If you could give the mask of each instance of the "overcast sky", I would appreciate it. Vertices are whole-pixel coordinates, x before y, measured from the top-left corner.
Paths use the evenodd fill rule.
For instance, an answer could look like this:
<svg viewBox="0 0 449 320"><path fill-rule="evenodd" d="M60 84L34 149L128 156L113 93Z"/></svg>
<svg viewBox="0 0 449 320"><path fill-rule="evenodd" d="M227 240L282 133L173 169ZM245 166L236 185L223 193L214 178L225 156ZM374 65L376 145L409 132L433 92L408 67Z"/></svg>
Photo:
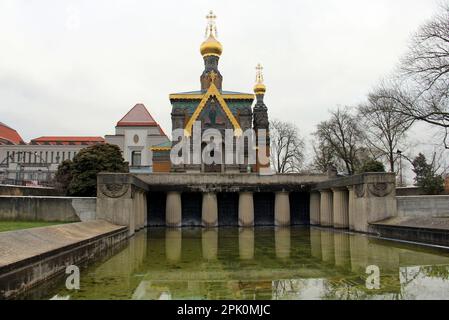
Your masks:
<svg viewBox="0 0 449 320"><path fill-rule="evenodd" d="M113 134L116 122L135 104L142 101L167 133L171 130L169 93L200 89L199 77L203 69L203 61L198 49L203 40L206 23L205 15L212 9L217 15L218 36L224 48L219 67L224 77L224 90L252 92L255 75L255 67L258 62L263 63L267 88L266 99L270 117L296 122L304 136L308 136L318 122L326 119L328 110L340 105L354 105L363 100L366 92L384 76L391 72L406 49L411 34L434 14L439 2L435 0L310 0L284 1L205 1L91 0L87 1L21 0L0 0L0 120L18 130L25 140L44 135L98 135Z"/></svg>

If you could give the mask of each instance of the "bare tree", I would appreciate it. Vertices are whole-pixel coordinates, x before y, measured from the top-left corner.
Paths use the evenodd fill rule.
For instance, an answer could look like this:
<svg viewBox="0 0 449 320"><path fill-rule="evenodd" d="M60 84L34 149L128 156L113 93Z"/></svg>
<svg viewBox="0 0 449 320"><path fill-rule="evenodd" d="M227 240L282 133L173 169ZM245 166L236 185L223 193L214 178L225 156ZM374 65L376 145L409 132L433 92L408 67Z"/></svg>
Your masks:
<svg viewBox="0 0 449 320"><path fill-rule="evenodd" d="M430 21L421 27L413 37L408 54L404 58L401 65L400 80L399 84L382 86L377 90L378 97L390 99L396 113L416 121L422 121L441 128L443 133L444 148L449 149L449 2L441 7L441 11Z"/></svg>
<svg viewBox="0 0 449 320"><path fill-rule="evenodd" d="M358 163L357 156L357 152L362 136L362 132L359 128L356 117L352 115L348 108L340 109L339 107L336 111L330 111L331 116L329 120L321 122L317 127L317 129L314 135L318 139L319 143L330 147L336 158L342 161L348 174L352 175L355 171Z"/></svg>
<svg viewBox="0 0 449 320"><path fill-rule="evenodd" d="M320 172L325 173L327 172L330 166L334 166L338 169L341 169L340 162L336 157L331 146L326 143L322 141L314 141L313 149L314 155L313 161L312 168Z"/></svg>
<svg viewBox="0 0 449 320"><path fill-rule="evenodd" d="M423 93L429 90L445 91L447 93L449 86L449 1L440 6L440 12L431 20L422 26L414 36L411 43L409 52L404 58L401 68L405 76L414 80L418 85Z"/></svg>
<svg viewBox="0 0 449 320"><path fill-rule="evenodd" d="M401 145L404 142L407 130L409 129L413 122L408 116L395 112L395 100L382 97L382 93L375 91L368 95L368 101L360 105L358 109L364 130L364 135L367 146L371 152L373 158L386 160L389 166L390 172L395 172L395 164L398 156L396 151Z"/></svg>
<svg viewBox="0 0 449 320"><path fill-rule="evenodd" d="M303 164L304 158L304 141L299 133L299 129L294 124L277 120L272 120L270 123L270 130L271 150L270 152L272 165L277 173L290 173L299 172Z"/></svg>

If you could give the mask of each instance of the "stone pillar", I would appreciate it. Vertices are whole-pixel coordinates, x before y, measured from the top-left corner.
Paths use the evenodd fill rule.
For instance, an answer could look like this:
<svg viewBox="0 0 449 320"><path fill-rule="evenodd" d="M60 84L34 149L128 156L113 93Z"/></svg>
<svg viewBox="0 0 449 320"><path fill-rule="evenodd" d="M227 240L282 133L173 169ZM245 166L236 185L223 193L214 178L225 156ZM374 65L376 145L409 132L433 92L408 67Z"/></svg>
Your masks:
<svg viewBox="0 0 449 320"><path fill-rule="evenodd" d="M212 260L217 259L218 247L218 229L214 228L216 229L203 229L202 232L202 250L203 258L207 260Z"/></svg>
<svg viewBox="0 0 449 320"><path fill-rule="evenodd" d="M376 232L373 229L372 224L386 219L388 218L397 216L397 208L395 182L395 173L366 173L359 176L357 180L358 184L354 184L354 209L355 215L353 215L354 226L354 230L360 232Z"/></svg>
<svg viewBox="0 0 449 320"><path fill-rule="evenodd" d="M254 229L252 228L240 228L239 231L239 253L240 259L245 260L249 260L254 258Z"/></svg>
<svg viewBox="0 0 449 320"><path fill-rule="evenodd" d="M276 257L280 259L284 259L289 258L290 254L291 245L290 228L286 228L278 227L276 228L275 229L275 247Z"/></svg>
<svg viewBox="0 0 449 320"><path fill-rule="evenodd" d="M217 197L216 193L209 192L207 193L203 193L202 198L202 223L203 227L217 227L218 225L218 212Z"/></svg>
<svg viewBox="0 0 449 320"><path fill-rule="evenodd" d="M144 193L143 198L144 204L143 202L144 206L144 227L147 227L148 225L148 208L147 199L147 195L148 194Z"/></svg>
<svg viewBox="0 0 449 320"><path fill-rule="evenodd" d="M171 261L172 262L176 262L180 260L181 259L182 245L182 232L180 228L167 228L165 232L166 232L165 237L165 244L166 256L167 260Z"/></svg>
<svg viewBox="0 0 449 320"><path fill-rule="evenodd" d="M141 194L143 194L139 191L138 190L135 194L135 201L134 199L135 208L134 208L136 220L136 231L141 229L142 227L142 220L141 222L142 216L142 199Z"/></svg>
<svg viewBox="0 0 449 320"><path fill-rule="evenodd" d="M253 193L251 192L240 192L239 197L239 207L238 211L239 217L239 226L242 227L253 227L254 225L254 212Z"/></svg>
<svg viewBox="0 0 449 320"><path fill-rule="evenodd" d="M354 222L356 211L355 213L354 198L354 186L347 186L348 192L349 193L348 200L349 204L348 205L348 222L349 228L350 230L354 230Z"/></svg>
<svg viewBox="0 0 449 320"><path fill-rule="evenodd" d="M326 227L332 227L333 225L333 194L331 190L320 190L320 225Z"/></svg>
<svg viewBox="0 0 449 320"><path fill-rule="evenodd" d="M289 193L287 192L276 192L275 195L275 226L290 226L290 210Z"/></svg>
<svg viewBox="0 0 449 320"><path fill-rule="evenodd" d="M128 227L129 236L133 235L135 231L140 228L138 217L139 212L139 202L138 198L140 193L147 191L147 185L135 176L128 173L99 173L97 176L97 190L96 213L96 218L107 221L111 223Z"/></svg>
<svg viewBox="0 0 449 320"><path fill-rule="evenodd" d="M349 228L349 219L348 215L349 209L349 196L347 188L333 188L333 228Z"/></svg>
<svg viewBox="0 0 449 320"><path fill-rule="evenodd" d="M182 207L181 196L180 192L172 191L171 191L167 193L166 202L166 225L169 227L180 227L182 224Z"/></svg>
<svg viewBox="0 0 449 320"><path fill-rule="evenodd" d="M318 192L311 192L310 197L310 224L313 225L319 225L320 223L320 193Z"/></svg>

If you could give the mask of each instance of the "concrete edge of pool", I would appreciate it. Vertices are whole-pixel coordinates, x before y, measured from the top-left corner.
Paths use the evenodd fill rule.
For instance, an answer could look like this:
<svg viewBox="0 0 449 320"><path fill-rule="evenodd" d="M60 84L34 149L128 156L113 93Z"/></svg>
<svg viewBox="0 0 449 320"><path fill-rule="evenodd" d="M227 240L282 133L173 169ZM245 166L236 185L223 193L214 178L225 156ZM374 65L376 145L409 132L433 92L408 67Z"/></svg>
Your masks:
<svg viewBox="0 0 449 320"><path fill-rule="evenodd" d="M11 298L20 294L34 286L65 271L67 265L78 264L93 260L100 254L128 238L128 227L118 226L102 220L91 221L12 231L0 233L0 299Z"/></svg>

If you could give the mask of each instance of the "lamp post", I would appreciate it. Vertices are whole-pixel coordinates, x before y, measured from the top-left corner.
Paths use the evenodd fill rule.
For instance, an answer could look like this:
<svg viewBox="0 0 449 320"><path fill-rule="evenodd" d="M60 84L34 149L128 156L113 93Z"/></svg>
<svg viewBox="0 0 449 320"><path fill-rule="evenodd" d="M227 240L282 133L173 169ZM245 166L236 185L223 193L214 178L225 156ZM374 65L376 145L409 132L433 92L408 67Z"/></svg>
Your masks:
<svg viewBox="0 0 449 320"><path fill-rule="evenodd" d="M398 154L399 158L399 173L400 185L402 188L403 184L403 180L402 165L402 151L398 149L396 152Z"/></svg>

